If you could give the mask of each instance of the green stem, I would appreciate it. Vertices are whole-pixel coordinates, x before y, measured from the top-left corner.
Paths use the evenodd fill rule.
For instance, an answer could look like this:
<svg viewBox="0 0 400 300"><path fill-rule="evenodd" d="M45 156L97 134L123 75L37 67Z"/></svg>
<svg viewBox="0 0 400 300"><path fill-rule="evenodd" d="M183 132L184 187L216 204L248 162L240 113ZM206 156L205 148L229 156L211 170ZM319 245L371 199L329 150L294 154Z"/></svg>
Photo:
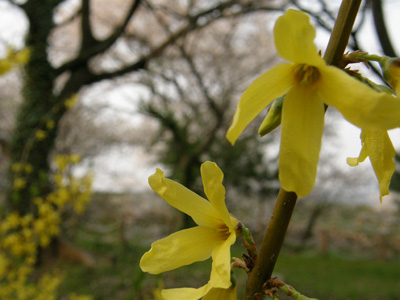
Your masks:
<svg viewBox="0 0 400 300"><path fill-rule="evenodd" d="M271 276L282 245L284 240L289 223L297 200L297 196L295 193L286 191L281 189L278 195L272 216L265 233L264 239L260 249L259 255L255 263L253 270L249 273L249 277L247 282L246 289L243 300L256 300L258 295L262 294L263 285Z"/></svg>
<svg viewBox="0 0 400 300"><path fill-rule="evenodd" d="M349 38L362 0L343 0L327 47L324 57L327 64L332 65L339 66L344 52L348 43Z"/></svg>
<svg viewBox="0 0 400 300"><path fill-rule="evenodd" d="M360 57L368 61L376 61L380 63L388 59L387 57L383 57L378 55L371 54L367 54L363 55L361 54L357 56Z"/></svg>
<svg viewBox="0 0 400 300"><path fill-rule="evenodd" d="M269 283L270 286L275 287L279 289L283 292L288 296L290 297L294 297L297 300L319 300L315 298L310 298L300 293L291 286L275 278L273 279L271 279Z"/></svg>

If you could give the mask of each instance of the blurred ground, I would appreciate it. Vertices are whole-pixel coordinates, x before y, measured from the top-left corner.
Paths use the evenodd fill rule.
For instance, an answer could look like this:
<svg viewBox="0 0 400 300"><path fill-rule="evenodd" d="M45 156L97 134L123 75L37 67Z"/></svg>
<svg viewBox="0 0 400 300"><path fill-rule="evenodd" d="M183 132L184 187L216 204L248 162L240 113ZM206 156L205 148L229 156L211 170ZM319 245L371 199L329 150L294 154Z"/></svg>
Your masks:
<svg viewBox="0 0 400 300"><path fill-rule="evenodd" d="M398 209L378 210L369 206L354 206L342 204L322 203L313 203L300 200L296 208L283 251L277 263L276 275L307 296L321 299L344 299L389 300L400 299L400 229ZM181 214L163 202L158 196L151 193L140 194L96 194L85 215L68 223L65 231L69 240L94 254L97 263L95 268L87 268L78 264L60 262L61 268L66 275L61 290L93 295L95 299L103 300L154 299L153 292L159 286L169 287L200 286L208 281L210 266L209 261L199 263L157 276L142 273L138 267L139 258L149 249L151 242L178 230L181 225ZM244 201L239 199L229 199L228 205L232 213L247 225L255 235L258 242L262 239L262 231L270 215L273 201L248 200ZM308 239L302 239L314 210L319 204L322 208ZM232 250L234 256L240 257L243 249L239 240ZM239 286L243 287L245 276L244 271L236 270ZM241 299L242 288L240 288L238 298Z"/></svg>

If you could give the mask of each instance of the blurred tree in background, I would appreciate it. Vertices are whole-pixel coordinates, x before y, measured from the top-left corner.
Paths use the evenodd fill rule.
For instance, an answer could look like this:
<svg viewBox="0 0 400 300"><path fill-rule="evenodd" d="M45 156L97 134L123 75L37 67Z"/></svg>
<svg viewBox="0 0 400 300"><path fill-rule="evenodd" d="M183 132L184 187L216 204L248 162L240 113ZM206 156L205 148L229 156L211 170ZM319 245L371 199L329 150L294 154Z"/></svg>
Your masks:
<svg viewBox="0 0 400 300"><path fill-rule="evenodd" d="M207 90L202 74L197 68L185 43L202 29L206 28L221 19L242 17L247 13L263 10L271 11L284 8L276 6L275 1L216 1L204 2L190 1L184 4L159 1L120 1L109 3L102 1L84 1L75 7L68 1L31 1L20 4L10 1L24 12L29 23L25 46L30 49L31 58L25 67L23 75L23 99L16 115L15 128L6 147L11 159L11 164L18 163L32 166L33 171L24 177L24 184L10 189L8 201L12 208L24 213L29 212L31 199L48 194L51 189L48 178L51 168L49 161L59 130L60 122L71 106L71 98L83 88L105 80L111 80L129 74L137 77L130 80L140 80L146 72L157 69L161 62L169 59L168 53L172 45L176 45L182 58L187 63L200 91L215 119L209 142L215 139L217 129L221 128L225 120L225 108L233 93L227 95L217 104L214 100L220 96ZM18 178L19 174L11 173L11 182ZM153 116L157 115L156 104L152 104ZM191 154L190 161L198 161L199 157ZM183 167L181 173L191 173ZM167 78L169 74L160 74Z"/></svg>

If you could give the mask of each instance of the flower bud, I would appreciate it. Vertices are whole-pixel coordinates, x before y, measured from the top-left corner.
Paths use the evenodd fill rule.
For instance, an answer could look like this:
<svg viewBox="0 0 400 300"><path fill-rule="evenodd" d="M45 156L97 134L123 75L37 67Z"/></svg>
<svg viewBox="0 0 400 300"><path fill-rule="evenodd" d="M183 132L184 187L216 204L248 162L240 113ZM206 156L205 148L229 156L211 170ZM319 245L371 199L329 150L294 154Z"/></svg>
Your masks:
<svg viewBox="0 0 400 300"><path fill-rule="evenodd" d="M383 73L384 78L394 90L397 96L400 96L400 58L388 58L381 62L381 66Z"/></svg>
<svg viewBox="0 0 400 300"><path fill-rule="evenodd" d="M284 96L281 96L273 101L273 102L269 109L266 117L262 123L260 127L258 132L261 137L269 133L274 129L280 125L281 121L281 114Z"/></svg>

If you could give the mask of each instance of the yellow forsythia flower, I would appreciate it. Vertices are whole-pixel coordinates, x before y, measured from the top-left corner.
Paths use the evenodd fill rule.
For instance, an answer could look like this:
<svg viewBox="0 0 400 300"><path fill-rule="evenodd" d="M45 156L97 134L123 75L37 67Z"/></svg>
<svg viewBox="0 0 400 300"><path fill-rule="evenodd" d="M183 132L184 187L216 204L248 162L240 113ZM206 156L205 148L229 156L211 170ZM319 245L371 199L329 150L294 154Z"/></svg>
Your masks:
<svg viewBox="0 0 400 300"><path fill-rule="evenodd" d="M66 156L64 155L57 155L54 160L59 170L59 172L63 172L67 166L68 164L68 160ZM59 184L58 181L57 184Z"/></svg>
<svg viewBox="0 0 400 300"><path fill-rule="evenodd" d="M55 126L55 121L53 120L50 120L46 121L46 128L49 129L53 129Z"/></svg>
<svg viewBox="0 0 400 300"><path fill-rule="evenodd" d="M20 225L21 221L21 219L18 212L12 212L12 213L8 215L5 221L6 222L9 224L9 228L11 229L15 229L16 228Z"/></svg>
<svg viewBox="0 0 400 300"><path fill-rule="evenodd" d="M44 140L47 136L47 135L46 131L40 129L36 131L35 136L38 141Z"/></svg>
<svg viewBox="0 0 400 300"><path fill-rule="evenodd" d="M27 48L25 48L19 51L14 51L10 48L8 52L8 57L12 63L13 63L17 65L21 65L25 64L29 61L30 57L30 50Z"/></svg>
<svg viewBox="0 0 400 300"><path fill-rule="evenodd" d="M10 47L7 52L7 57L3 59L0 59L0 75L2 75L5 73L9 72L15 66L24 64L28 61L30 56L30 52L28 49L24 49L20 51L15 51Z"/></svg>
<svg viewBox="0 0 400 300"><path fill-rule="evenodd" d="M347 163L351 166L357 166L361 162L362 162L368 157L369 157L373 168L379 183L380 193L380 199L382 202L382 197L389 194L389 187L392 176L395 170L395 165L394 158L396 153L389 136L386 131L373 131L363 130L361 134L362 148L358 158L348 158Z"/></svg>
<svg viewBox="0 0 400 300"><path fill-rule="evenodd" d="M310 24L308 15L294 10L289 10L283 15L277 19L274 29L275 45L280 56L292 63L279 64L260 76L249 86L240 99L232 124L227 133L227 139L233 144L247 125L275 99L284 95L281 120L282 128L279 161L279 178L283 189L296 193L300 198L309 194L314 186L321 145L324 122L324 104L337 108L348 121L361 128L368 130L387 130L400 126L400 101L391 95L375 91L338 68L326 65L325 61L320 57L313 41L316 35L314 27Z"/></svg>
<svg viewBox="0 0 400 300"><path fill-rule="evenodd" d="M26 185L26 180L22 178L15 178L13 182L13 188L16 189L21 189L25 187Z"/></svg>
<svg viewBox="0 0 400 300"><path fill-rule="evenodd" d="M25 173L29 174L32 173L33 169L32 165L28 164L27 163L24 167L24 169Z"/></svg>
<svg viewBox="0 0 400 300"><path fill-rule="evenodd" d="M78 100L78 96L76 94L72 96L64 102L65 107L67 108L71 108L75 106Z"/></svg>
<svg viewBox="0 0 400 300"><path fill-rule="evenodd" d="M21 171L22 169L22 164L20 163L14 163L11 167L12 172L16 173L17 172Z"/></svg>
<svg viewBox="0 0 400 300"><path fill-rule="evenodd" d="M149 251L142 256L140 263L141 269L146 272L157 274L191 264L197 261L203 261L211 256L213 260L210 280L207 284L197 289L191 288L183 288L162 290L162 297L166 300L175 300L179 299L194 300L201 298L214 288L228 289L231 285L230 276L230 247L236 240L236 229L238 222L234 217L230 216L225 204L225 189L222 184L223 173L214 162L204 162L201 167L201 174L205 193L209 201L201 197L174 181L164 178L164 173L158 168L155 174L149 177L149 183L152 189L156 192L169 204L192 217L198 226L193 228L182 230L153 243Z"/></svg>
<svg viewBox="0 0 400 300"><path fill-rule="evenodd" d="M80 156L82 155L77 154L73 154L68 157L68 158L71 163L75 164L79 163L82 157Z"/></svg>

